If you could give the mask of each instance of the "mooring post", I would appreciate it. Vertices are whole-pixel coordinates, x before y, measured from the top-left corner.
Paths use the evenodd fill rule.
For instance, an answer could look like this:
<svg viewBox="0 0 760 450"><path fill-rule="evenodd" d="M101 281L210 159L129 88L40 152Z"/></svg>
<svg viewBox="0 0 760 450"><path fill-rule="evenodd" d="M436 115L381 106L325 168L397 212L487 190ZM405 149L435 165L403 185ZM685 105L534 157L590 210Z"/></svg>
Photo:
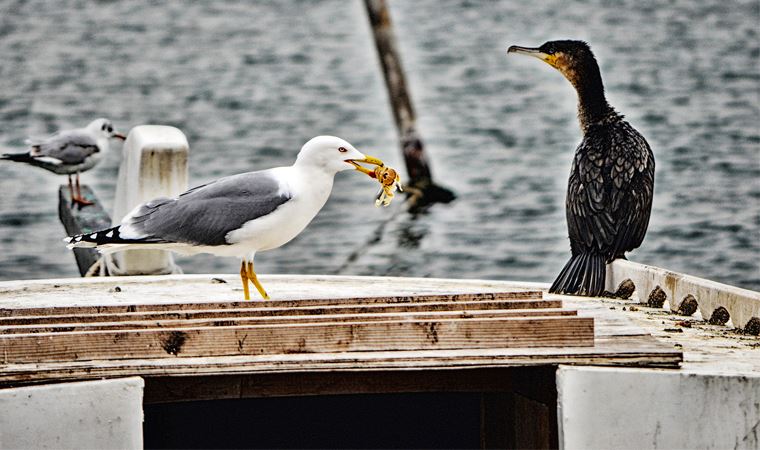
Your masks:
<svg viewBox="0 0 760 450"><path fill-rule="evenodd" d="M365 0L365 3L388 93L408 174L410 179L407 187L411 187L410 191L420 193L416 203L421 204L440 202L448 203L456 197L453 192L434 183L429 163L425 154L422 139L416 129L416 119L397 48L389 11L385 0Z"/></svg>
<svg viewBox="0 0 760 450"><path fill-rule="evenodd" d="M142 125L131 130L123 147L123 155L118 177L113 218L113 225L118 225L124 217L137 205L158 197L174 197L185 191L188 184L188 158L189 146L185 135L178 129L170 126ZM129 250L108 255L104 258L105 264L101 268L101 274L110 275L139 275L181 273L181 269L176 265L170 252L161 250Z"/></svg>
<svg viewBox="0 0 760 450"><path fill-rule="evenodd" d="M59 217L67 235L85 234L104 229L110 227L111 219L101 203L87 185L82 185L81 190L83 197L90 200L94 204L83 207L79 207L72 202L71 193L67 185L61 185L59 189ZM73 250L79 271L82 276L95 272L94 266L100 259L100 253L95 248L74 248Z"/></svg>

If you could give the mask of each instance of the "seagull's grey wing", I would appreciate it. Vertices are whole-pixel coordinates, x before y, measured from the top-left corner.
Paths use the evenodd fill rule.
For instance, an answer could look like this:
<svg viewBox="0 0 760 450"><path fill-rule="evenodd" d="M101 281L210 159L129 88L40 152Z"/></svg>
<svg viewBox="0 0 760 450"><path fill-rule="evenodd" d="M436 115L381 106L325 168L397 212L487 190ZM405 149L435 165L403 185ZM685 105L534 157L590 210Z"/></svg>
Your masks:
<svg viewBox="0 0 760 450"><path fill-rule="evenodd" d="M31 156L37 158L52 158L60 161L64 164L81 164L89 156L96 153L100 150L95 139L89 134L83 131L74 130L68 132L56 134L43 141L39 141L32 145Z"/></svg>
<svg viewBox="0 0 760 450"><path fill-rule="evenodd" d="M121 226L140 236L141 240L148 242L175 242L197 245L215 246L229 244L225 238L229 232L240 228L247 222L266 215L291 199L291 195L270 170L225 177L216 181L190 190L174 199L160 198L141 205Z"/></svg>

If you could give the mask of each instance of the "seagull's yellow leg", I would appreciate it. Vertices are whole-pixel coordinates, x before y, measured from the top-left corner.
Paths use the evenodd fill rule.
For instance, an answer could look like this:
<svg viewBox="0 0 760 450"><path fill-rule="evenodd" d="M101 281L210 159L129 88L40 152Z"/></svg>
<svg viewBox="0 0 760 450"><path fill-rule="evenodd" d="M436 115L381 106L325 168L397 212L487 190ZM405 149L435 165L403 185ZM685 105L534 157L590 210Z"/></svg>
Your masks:
<svg viewBox="0 0 760 450"><path fill-rule="evenodd" d="M244 299L246 300L250 300L250 296L248 284L248 276L246 268L246 263L244 259L241 264L240 274L243 286L244 292Z"/></svg>
<svg viewBox="0 0 760 450"><path fill-rule="evenodd" d="M248 273L248 277L252 282L259 292L262 298L266 300L270 298L258 280L256 275L254 271L254 266L252 261L247 263L247 267Z"/></svg>

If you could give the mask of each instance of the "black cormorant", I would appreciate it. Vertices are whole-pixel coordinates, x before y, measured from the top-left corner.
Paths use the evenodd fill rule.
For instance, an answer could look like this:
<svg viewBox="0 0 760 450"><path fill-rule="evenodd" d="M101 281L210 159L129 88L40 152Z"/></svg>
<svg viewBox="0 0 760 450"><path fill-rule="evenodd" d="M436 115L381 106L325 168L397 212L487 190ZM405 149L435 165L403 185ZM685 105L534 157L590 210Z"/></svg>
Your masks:
<svg viewBox="0 0 760 450"><path fill-rule="evenodd" d="M565 40L548 42L537 48L511 46L507 52L532 56L542 60L558 70L572 83L578 93L578 116L584 137L576 150L571 170L566 201L566 216L572 255L551 287L549 292L593 296L601 295L605 289L606 264L641 245L648 227L653 196L655 162L653 154L645 138L607 103L598 64L588 44L582 41Z"/></svg>

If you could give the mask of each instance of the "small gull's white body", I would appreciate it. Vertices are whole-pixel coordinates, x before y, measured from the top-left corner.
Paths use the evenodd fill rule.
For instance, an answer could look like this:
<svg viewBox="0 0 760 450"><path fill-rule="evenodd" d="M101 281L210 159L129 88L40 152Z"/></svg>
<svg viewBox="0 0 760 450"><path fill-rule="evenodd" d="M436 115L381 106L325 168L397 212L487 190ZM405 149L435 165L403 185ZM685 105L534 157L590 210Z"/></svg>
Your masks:
<svg viewBox="0 0 760 450"><path fill-rule="evenodd" d="M93 168L100 160L104 152L108 151L110 138L118 138L124 140L125 136L117 132L108 119L101 118L93 121L84 128L68 130L62 130L48 137L32 139L25 141L30 147L29 152L12 154L4 154L0 159L20 162L39 167L60 175L69 175L69 186L72 200L81 204L92 204L82 198L79 186L79 173ZM72 184L71 175L76 175L76 194Z"/></svg>

